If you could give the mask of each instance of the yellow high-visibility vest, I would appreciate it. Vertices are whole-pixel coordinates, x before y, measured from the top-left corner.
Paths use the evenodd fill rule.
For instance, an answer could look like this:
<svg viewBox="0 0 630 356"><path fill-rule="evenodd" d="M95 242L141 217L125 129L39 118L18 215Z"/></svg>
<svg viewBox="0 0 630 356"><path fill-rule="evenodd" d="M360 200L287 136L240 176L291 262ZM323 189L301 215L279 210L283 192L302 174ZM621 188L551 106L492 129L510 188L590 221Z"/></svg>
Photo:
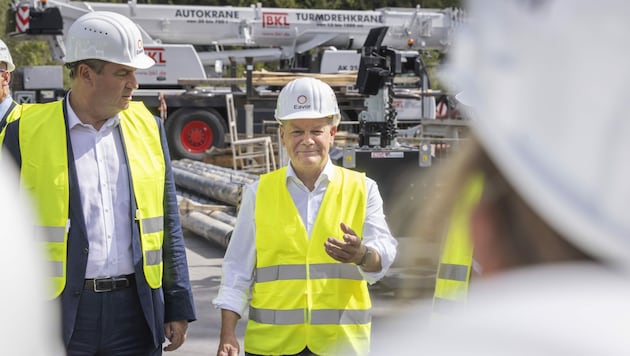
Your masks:
<svg viewBox="0 0 630 356"><path fill-rule="evenodd" d="M44 243L52 270L52 284L51 299L59 296L65 287L67 262L67 239L70 226L69 215L69 188L66 127L63 112L63 100L46 104L23 104L19 133L22 163L21 170L21 185L34 199L39 221L36 231L37 237ZM145 275L148 283L153 288L160 288L162 279L162 245L164 229L163 204L165 175L165 162L161 145L159 129L154 117L142 103L131 102L129 108L120 113L120 122L124 144L130 169L132 188L137 206L135 220L139 223Z"/></svg>
<svg viewBox="0 0 630 356"><path fill-rule="evenodd" d="M256 245L256 274L245 337L245 352L257 354L295 354L307 347L317 355L365 355L369 350L371 319L371 303L366 281L362 278L357 265L350 263L341 263L333 259L325 252L324 243L328 237L344 238L339 223L344 222L356 231L363 231L367 200L365 174L337 167L325 194L310 238L286 186L286 167L261 176L258 186L255 205Z"/></svg>
<svg viewBox="0 0 630 356"><path fill-rule="evenodd" d="M478 203L482 194L484 182L483 175L477 173L468 182L452 211L449 228L443 246L437 273L433 302L433 313L438 314L445 312L455 303L461 303L466 302L472 267L473 255L473 247L470 235L470 219L472 210Z"/></svg>

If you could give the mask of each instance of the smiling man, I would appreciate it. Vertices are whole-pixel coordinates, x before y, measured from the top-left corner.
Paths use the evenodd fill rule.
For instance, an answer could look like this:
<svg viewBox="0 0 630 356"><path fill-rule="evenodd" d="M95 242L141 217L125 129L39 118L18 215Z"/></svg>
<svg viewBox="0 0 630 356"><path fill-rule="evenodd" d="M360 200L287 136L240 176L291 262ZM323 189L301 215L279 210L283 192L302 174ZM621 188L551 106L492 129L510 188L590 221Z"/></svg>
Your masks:
<svg viewBox="0 0 630 356"><path fill-rule="evenodd" d="M185 341L188 322L196 319L182 230L179 219L174 182L162 123L139 102L130 101L138 85L134 71L151 67L155 62L144 53L140 31L132 21L121 15L109 12L91 12L76 20L68 31L66 64L72 80L71 88L64 99L52 103L23 105L19 119L8 124L2 153L9 153L20 168L22 186L34 197L39 217L33 239L43 242L51 268L49 297L62 306L62 334L68 355L160 355L165 337L171 340L165 351L176 350Z"/></svg>
<svg viewBox="0 0 630 356"><path fill-rule="evenodd" d="M382 200L376 183L361 173L334 166L328 156L341 118L334 91L327 84L314 78L300 78L288 83L279 94L275 115L279 123L282 143L291 159L288 166L267 174L245 189L235 228L224 259L222 284L214 305L221 309L222 319L221 338L217 355L238 355L240 348L235 332L236 323L249 307L244 349L246 355L363 355L369 353L371 318L371 303L367 286L383 277L395 258L397 243L389 231L382 208Z"/></svg>

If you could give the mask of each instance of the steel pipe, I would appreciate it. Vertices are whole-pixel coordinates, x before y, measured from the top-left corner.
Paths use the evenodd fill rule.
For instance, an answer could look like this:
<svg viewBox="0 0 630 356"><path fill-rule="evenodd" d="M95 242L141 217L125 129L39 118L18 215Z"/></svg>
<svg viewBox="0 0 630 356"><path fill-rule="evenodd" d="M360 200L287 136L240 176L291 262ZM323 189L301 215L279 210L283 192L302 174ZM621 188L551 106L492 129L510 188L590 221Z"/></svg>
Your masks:
<svg viewBox="0 0 630 356"><path fill-rule="evenodd" d="M245 172L210 164L204 162L187 159L172 161L172 166L188 170L201 174L201 172L213 174L224 177L231 181L249 183L257 180L259 176Z"/></svg>
<svg viewBox="0 0 630 356"><path fill-rule="evenodd" d="M231 236L233 230L233 226L213 218L203 213L195 211L191 211L186 214L180 214L180 218L183 226L187 229L204 238L219 245L224 248L228 246Z"/></svg>
<svg viewBox="0 0 630 356"><path fill-rule="evenodd" d="M173 167L172 169L176 184L186 189L193 191L213 200L217 200L234 206L238 205L240 196L241 188L239 185L227 182L222 180L210 179L183 169Z"/></svg>

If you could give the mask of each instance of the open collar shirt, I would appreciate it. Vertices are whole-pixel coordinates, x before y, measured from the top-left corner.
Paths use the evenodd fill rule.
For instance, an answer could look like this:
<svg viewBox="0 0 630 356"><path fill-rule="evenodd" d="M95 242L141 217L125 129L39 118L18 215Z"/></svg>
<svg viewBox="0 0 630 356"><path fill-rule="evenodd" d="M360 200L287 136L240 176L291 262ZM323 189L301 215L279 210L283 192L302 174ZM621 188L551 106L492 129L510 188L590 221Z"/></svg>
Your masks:
<svg viewBox="0 0 630 356"><path fill-rule="evenodd" d="M13 97L12 99L11 95L9 95L1 102L0 103L0 119L7 113L13 102Z"/></svg>
<svg viewBox="0 0 630 356"><path fill-rule="evenodd" d="M89 244L89 252L85 278L97 278L124 275L133 273L131 238L131 209L128 167L119 130L120 119L118 115L108 119L100 129L96 130L93 126L82 123L66 99L70 138L78 177L81 202Z"/></svg>
<svg viewBox="0 0 630 356"><path fill-rule="evenodd" d="M255 205L258 183L257 181L245 187L237 220L223 262L222 280L218 295L213 302L216 308L231 310L243 316L248 305L250 290L254 282L254 273L256 262L255 239ZM372 284L383 277L393 262L396 254L397 242L393 237L386 222L383 210L383 201L375 181L366 177L366 186L367 198L366 215L362 233L363 243L377 251L381 255L382 271L374 273L369 273L357 268L368 283ZM334 166L329 159L323 171L316 181L315 186L312 192L300 181L290 163L287 170L286 185L310 238L313 226L331 177L335 173Z"/></svg>

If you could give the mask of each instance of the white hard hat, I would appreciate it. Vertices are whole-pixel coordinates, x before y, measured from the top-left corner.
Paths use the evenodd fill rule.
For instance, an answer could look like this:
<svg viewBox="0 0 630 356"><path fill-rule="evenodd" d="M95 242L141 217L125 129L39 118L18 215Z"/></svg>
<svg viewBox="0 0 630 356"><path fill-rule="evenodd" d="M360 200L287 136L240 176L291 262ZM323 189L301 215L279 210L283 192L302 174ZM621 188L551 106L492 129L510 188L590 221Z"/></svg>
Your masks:
<svg viewBox="0 0 630 356"><path fill-rule="evenodd" d="M154 60L145 54L141 33L135 23L125 16L116 13L104 11L97 11L85 14L76 20L71 26L68 32L66 42L67 53L64 62L69 63L87 59L97 59L129 66L140 69L146 69L155 64Z"/></svg>
<svg viewBox="0 0 630 356"><path fill-rule="evenodd" d="M315 119L319 118L332 117L335 125L339 124L340 118L340 112L335 94L332 88L327 84L320 80L310 77L303 77L291 81L285 85L278 96L275 117L278 121L297 119Z"/></svg>
<svg viewBox="0 0 630 356"><path fill-rule="evenodd" d="M15 66L12 59L8 46L1 40L0 41L0 62L5 62L7 65L7 71L11 72L15 70Z"/></svg>
<svg viewBox="0 0 630 356"><path fill-rule="evenodd" d="M630 123L626 98L630 69L626 61L630 56L630 21L626 18L630 10L630 3L625 0L608 0L604 6L600 2L568 0L537 2L496 0L491 1L470 2L469 14L473 20L473 49L467 60L474 68L473 76L476 88L474 108L477 115L473 126L485 149L501 171L534 210L572 244L593 257L630 268Z"/></svg>

